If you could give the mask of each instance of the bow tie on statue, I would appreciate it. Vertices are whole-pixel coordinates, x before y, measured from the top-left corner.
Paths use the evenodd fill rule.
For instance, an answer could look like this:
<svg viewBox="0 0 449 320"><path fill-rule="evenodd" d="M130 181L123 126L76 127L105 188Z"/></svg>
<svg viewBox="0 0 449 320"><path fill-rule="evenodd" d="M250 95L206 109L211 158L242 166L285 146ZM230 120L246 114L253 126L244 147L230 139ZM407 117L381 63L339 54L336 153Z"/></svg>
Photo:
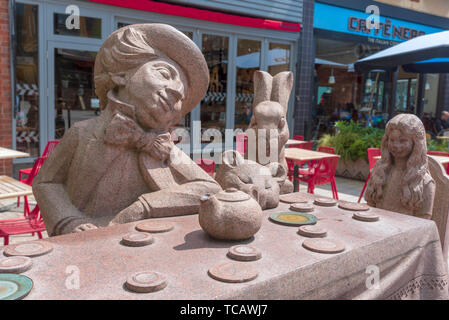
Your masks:
<svg viewBox="0 0 449 320"><path fill-rule="evenodd" d="M112 119L105 129L104 140L107 144L135 149L140 153L145 153L156 159L164 161L169 159L171 150L174 145L172 144L170 133L150 132L145 131L132 119L116 111Z"/></svg>

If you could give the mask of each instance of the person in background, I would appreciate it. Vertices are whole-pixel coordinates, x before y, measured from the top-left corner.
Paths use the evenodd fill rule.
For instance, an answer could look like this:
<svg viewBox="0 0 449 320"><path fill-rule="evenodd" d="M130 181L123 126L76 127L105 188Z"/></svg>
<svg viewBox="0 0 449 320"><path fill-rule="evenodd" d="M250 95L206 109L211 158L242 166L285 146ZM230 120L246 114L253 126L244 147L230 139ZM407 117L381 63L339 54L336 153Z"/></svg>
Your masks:
<svg viewBox="0 0 449 320"><path fill-rule="evenodd" d="M448 128L449 130L449 121L448 123L449 117L449 112L447 111L442 111L440 118L436 120L435 127L436 127L437 135L439 136L443 136L445 131L447 131Z"/></svg>
<svg viewBox="0 0 449 320"><path fill-rule="evenodd" d="M251 119L252 115L251 104L249 103L245 103L245 104L242 109L243 109L243 113L241 113L236 122L238 124L250 124Z"/></svg>

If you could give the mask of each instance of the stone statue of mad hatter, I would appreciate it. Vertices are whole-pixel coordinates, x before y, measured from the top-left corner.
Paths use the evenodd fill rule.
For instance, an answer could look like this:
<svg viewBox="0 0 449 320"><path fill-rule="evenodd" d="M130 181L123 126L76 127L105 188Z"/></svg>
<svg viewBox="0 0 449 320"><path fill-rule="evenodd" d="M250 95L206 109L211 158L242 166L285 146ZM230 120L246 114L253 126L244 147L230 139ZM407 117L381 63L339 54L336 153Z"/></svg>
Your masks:
<svg viewBox="0 0 449 320"><path fill-rule="evenodd" d="M215 193L221 189L216 182L173 144L168 130L197 105L207 90L209 79L207 64L200 50L189 38L171 26L160 24L138 24L124 27L111 34L98 52L95 64L95 86L103 113L98 117L76 123L65 135L55 150L44 164L33 184L33 192L40 208L49 234L54 235L83 231L112 224L129 222L147 218L190 214L198 212L201 196L206 193Z"/></svg>

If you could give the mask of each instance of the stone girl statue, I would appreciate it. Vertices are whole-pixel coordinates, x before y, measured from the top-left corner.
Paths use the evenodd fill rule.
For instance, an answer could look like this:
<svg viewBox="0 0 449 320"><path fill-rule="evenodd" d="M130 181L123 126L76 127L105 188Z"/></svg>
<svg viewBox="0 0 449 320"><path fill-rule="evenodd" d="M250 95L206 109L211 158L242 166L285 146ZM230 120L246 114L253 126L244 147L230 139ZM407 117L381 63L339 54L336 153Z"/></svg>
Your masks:
<svg viewBox="0 0 449 320"><path fill-rule="evenodd" d="M428 219L431 219L435 192L435 183L428 170L426 139L425 130L421 121L417 116L410 114L401 114L396 116L387 123L386 132L382 140L381 147L382 158L376 163L371 173L371 177L368 183L365 198L369 205L375 207Z"/></svg>
<svg viewBox="0 0 449 320"><path fill-rule="evenodd" d="M214 193L222 189L215 181L174 145L170 138L169 129L196 106L204 95L208 86L209 74L206 62L200 50L189 38L174 28L164 24L142 24L127 26L112 33L104 43L97 55L94 72L96 91L103 111L99 117L76 123L66 134L41 169L33 184L33 191L43 216L49 235L83 231L111 224L122 223L148 218L190 214L198 212L201 196L206 193Z"/></svg>

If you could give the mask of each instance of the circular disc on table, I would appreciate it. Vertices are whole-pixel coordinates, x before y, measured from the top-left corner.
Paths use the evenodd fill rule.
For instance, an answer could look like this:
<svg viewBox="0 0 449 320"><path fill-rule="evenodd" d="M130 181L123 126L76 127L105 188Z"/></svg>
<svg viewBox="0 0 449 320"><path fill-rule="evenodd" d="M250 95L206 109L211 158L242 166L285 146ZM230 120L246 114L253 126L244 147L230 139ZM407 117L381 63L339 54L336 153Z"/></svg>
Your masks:
<svg viewBox="0 0 449 320"><path fill-rule="evenodd" d="M345 244L337 240L317 238L310 238L312 239L307 239L302 243L303 247L309 250L320 253L337 253L341 252L345 250Z"/></svg>
<svg viewBox="0 0 449 320"><path fill-rule="evenodd" d="M305 203L294 203L290 205L290 210L300 212L311 212L314 210L314 206L313 204Z"/></svg>
<svg viewBox="0 0 449 320"><path fill-rule="evenodd" d="M261 258L261 251L254 247L246 245L237 245L232 247L231 247L228 252L228 256L233 259L235 260L244 261L253 261L257 260Z"/></svg>
<svg viewBox="0 0 449 320"><path fill-rule="evenodd" d="M338 202L334 199L330 198L317 198L314 200L314 204L321 206L332 207L330 206L335 206L337 203Z"/></svg>
<svg viewBox="0 0 449 320"><path fill-rule="evenodd" d="M298 232L300 235L313 238L322 238L326 236L327 234L327 230L324 228L320 226L316 225L307 225L299 227Z"/></svg>
<svg viewBox="0 0 449 320"><path fill-rule="evenodd" d="M44 241L36 241L34 242L21 243L7 246L4 251L4 255L9 256L24 256L33 257L43 255L52 251L53 247L51 243Z"/></svg>
<svg viewBox="0 0 449 320"><path fill-rule="evenodd" d="M148 233L138 232L133 232L126 235L122 238L122 244L129 246L137 247L140 246L144 246L153 243L154 239L152 235Z"/></svg>
<svg viewBox="0 0 449 320"><path fill-rule="evenodd" d="M308 201L308 199L300 194L298 193L291 193L287 194L279 195L279 199L281 202L290 203L307 203Z"/></svg>
<svg viewBox="0 0 449 320"><path fill-rule="evenodd" d="M357 220L368 222L374 222L379 220L380 218L379 216L373 213L369 212L356 212L353 214L353 218Z"/></svg>
<svg viewBox="0 0 449 320"><path fill-rule="evenodd" d="M250 281L254 279L258 276L258 271L248 265L243 263L233 262L224 262L216 265L212 267L208 270L208 274L214 279L219 281L233 283L238 283Z"/></svg>
<svg viewBox="0 0 449 320"><path fill-rule="evenodd" d="M8 257L0 259L0 273L21 273L26 271L30 269L32 265L32 261L31 258L24 256L11 256L13 257Z"/></svg>
<svg viewBox="0 0 449 320"><path fill-rule="evenodd" d="M139 231L144 232L155 233L159 233L171 231L174 227L171 223L167 222L155 221L143 221L145 222L138 223L135 228Z"/></svg>
<svg viewBox="0 0 449 320"><path fill-rule="evenodd" d="M345 201L341 201L338 205L339 208L352 211L365 211L369 210L370 207L368 205L364 204L349 202Z"/></svg>
<svg viewBox="0 0 449 320"><path fill-rule="evenodd" d="M8 274L0 274L0 300L17 300L22 298L26 296L31 290L33 286L33 281L29 278L25 276L21 275L13 274Z"/></svg>
<svg viewBox="0 0 449 320"><path fill-rule="evenodd" d="M296 226L314 224L317 222L317 218L311 214L295 212L276 212L278 213L273 213L270 215L270 219L275 222L280 224L292 226Z"/></svg>
<svg viewBox="0 0 449 320"><path fill-rule="evenodd" d="M144 271L140 272L134 274L129 277L126 282L126 286L129 290L140 293L146 293L153 292L161 290L166 287L167 283L167 277L157 272L151 271Z"/></svg>

